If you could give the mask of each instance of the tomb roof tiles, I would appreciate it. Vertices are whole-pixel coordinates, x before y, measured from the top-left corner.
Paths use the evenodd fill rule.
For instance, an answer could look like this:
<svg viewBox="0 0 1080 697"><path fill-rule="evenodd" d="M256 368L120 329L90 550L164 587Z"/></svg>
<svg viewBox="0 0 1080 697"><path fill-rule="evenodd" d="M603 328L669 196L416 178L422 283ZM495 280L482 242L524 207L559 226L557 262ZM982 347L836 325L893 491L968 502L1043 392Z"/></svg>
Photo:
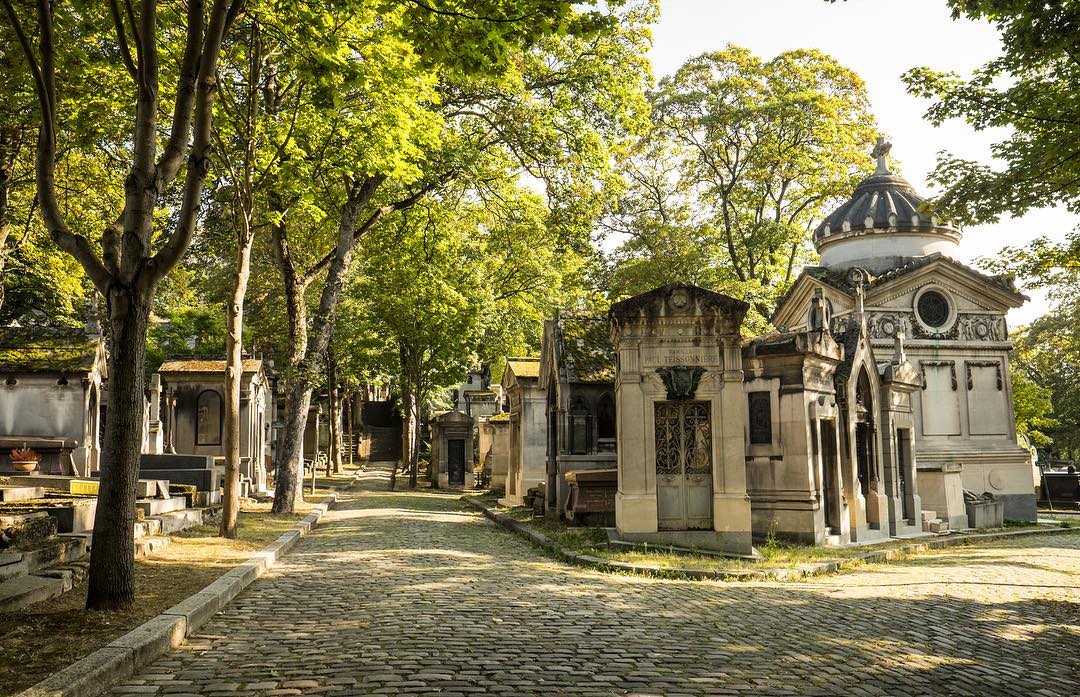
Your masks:
<svg viewBox="0 0 1080 697"><path fill-rule="evenodd" d="M82 329L37 327L1 327L0 332L0 372L57 372L72 373L93 371L97 360L100 341L99 337L86 334Z"/></svg>
<svg viewBox="0 0 1080 697"><path fill-rule="evenodd" d="M517 379L538 379L540 372L540 359L537 357L507 357L507 365L513 372Z"/></svg>
<svg viewBox="0 0 1080 697"><path fill-rule="evenodd" d="M159 367L158 372L163 373L221 373L225 371L226 363L224 359L195 358L175 358L168 360ZM259 371L262 366L262 359L246 358L242 360L243 371L246 373Z"/></svg>
<svg viewBox="0 0 1080 697"><path fill-rule="evenodd" d="M609 319L603 315L563 314L558 319L562 358L567 377L570 382L586 383L604 383L613 382L615 378L615 350L611 342Z"/></svg>

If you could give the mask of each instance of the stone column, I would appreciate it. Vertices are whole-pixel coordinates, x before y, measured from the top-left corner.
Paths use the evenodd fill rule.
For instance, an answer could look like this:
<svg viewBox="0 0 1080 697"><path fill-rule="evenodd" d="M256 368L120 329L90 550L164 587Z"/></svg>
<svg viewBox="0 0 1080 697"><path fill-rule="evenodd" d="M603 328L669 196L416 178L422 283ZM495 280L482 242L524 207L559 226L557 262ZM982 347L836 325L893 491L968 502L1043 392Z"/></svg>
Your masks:
<svg viewBox="0 0 1080 697"><path fill-rule="evenodd" d="M149 401L148 443L147 450L149 454L162 454L164 445L161 412L162 389L160 375L155 373L151 375L149 390Z"/></svg>

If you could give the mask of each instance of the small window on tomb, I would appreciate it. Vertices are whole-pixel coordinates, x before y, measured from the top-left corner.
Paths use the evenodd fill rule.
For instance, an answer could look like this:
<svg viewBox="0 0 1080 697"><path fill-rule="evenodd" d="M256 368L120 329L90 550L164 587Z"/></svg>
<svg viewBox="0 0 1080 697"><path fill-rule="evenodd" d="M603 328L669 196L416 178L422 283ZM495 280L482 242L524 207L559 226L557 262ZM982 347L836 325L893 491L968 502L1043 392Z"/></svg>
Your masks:
<svg viewBox="0 0 1080 697"><path fill-rule="evenodd" d="M749 421L749 436L751 445L772 445L771 394L766 391L756 391L748 393Z"/></svg>
<svg viewBox="0 0 1080 697"><path fill-rule="evenodd" d="M223 401L221 395L215 390L205 390L198 395L196 407L196 445L221 445L221 440L223 413Z"/></svg>
<svg viewBox="0 0 1080 697"><path fill-rule="evenodd" d="M950 315L950 306L946 297L938 291L931 290L923 293L919 298L917 304L917 310L920 320L927 326L931 328L942 328L947 322Z"/></svg>

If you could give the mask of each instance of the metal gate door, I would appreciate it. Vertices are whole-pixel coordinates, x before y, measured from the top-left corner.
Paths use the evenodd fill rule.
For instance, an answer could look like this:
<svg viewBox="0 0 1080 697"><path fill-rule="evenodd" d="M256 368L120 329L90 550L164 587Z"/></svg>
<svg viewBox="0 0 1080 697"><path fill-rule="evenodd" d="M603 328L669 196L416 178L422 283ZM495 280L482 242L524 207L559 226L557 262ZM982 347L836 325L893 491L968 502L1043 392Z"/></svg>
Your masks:
<svg viewBox="0 0 1080 697"><path fill-rule="evenodd" d="M447 453L448 459L448 480L449 484L453 484L464 485L465 479L465 444L463 439L450 439L447 441L448 449Z"/></svg>
<svg viewBox="0 0 1080 697"><path fill-rule="evenodd" d="M709 402L696 401L670 401L655 403L655 420L658 529L665 530L712 529L712 440Z"/></svg>

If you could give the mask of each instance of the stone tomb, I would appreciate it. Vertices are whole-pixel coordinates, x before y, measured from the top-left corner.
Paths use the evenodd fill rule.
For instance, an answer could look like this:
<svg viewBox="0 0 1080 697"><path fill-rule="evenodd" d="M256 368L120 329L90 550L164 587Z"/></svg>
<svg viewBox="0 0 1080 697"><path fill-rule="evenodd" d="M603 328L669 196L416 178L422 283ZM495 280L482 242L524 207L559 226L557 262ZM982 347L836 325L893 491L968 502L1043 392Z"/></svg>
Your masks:
<svg viewBox="0 0 1080 697"><path fill-rule="evenodd" d="M744 302L691 285L672 283L613 305L610 315L612 336L617 353L616 410L618 421L618 490L615 503L617 533L622 539L702 548L743 555L753 555L750 500L747 494L744 449L745 416L741 354L740 325L749 306Z"/></svg>
<svg viewBox="0 0 1080 697"><path fill-rule="evenodd" d="M437 488L472 488L474 479L473 472L473 418L464 413L455 410L435 415L431 422L432 433L431 450L431 466L434 474L433 483Z"/></svg>

